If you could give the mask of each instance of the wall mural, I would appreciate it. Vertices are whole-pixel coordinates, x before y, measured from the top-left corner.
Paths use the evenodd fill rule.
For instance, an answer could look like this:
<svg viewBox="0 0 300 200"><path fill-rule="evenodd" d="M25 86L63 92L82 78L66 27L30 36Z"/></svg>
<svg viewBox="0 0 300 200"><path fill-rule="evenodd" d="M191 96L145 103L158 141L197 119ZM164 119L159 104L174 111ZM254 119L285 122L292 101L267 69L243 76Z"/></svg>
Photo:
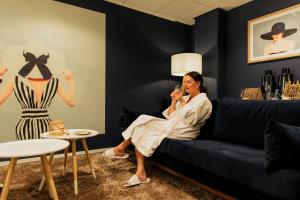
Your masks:
<svg viewBox="0 0 300 200"><path fill-rule="evenodd" d="M66 128L84 128L97 130L103 133L105 132L105 14L95 12L48 0L41 1L37 0L2 0L0 10L0 75L2 79L0 86L0 117L1 121L0 132L0 142L17 139L28 139L39 138L41 133L48 131L49 121L53 119L64 119Z"/></svg>

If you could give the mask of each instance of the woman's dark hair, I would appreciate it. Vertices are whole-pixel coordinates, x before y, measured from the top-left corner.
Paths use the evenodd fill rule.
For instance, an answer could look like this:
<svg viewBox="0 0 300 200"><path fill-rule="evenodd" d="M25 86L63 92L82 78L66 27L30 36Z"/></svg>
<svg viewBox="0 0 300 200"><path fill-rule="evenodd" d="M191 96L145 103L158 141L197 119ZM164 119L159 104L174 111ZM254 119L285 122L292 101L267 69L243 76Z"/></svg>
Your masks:
<svg viewBox="0 0 300 200"><path fill-rule="evenodd" d="M204 88L204 83L203 78L201 74L195 71L192 71L185 74L186 75L190 76L193 80L197 82L200 81L200 85L199 88L201 93L207 93L208 96L208 90L207 90L205 86Z"/></svg>

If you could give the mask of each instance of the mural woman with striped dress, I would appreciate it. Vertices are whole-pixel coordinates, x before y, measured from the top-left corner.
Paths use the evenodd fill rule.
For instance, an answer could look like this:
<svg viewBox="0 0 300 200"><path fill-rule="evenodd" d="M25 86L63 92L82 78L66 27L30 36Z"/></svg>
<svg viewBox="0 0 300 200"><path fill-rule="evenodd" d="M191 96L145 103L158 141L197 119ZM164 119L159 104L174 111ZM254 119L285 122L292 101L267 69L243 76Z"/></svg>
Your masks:
<svg viewBox="0 0 300 200"><path fill-rule="evenodd" d="M46 64L50 56L49 54L45 55L40 55L37 57L33 53L24 51L23 56L25 60L25 64L14 78L8 80L3 92L0 95L0 105L2 105L11 95L13 91L22 109L22 113L21 118L15 128L17 140L34 139L40 138L40 134L48 131L50 118L48 112L48 110L56 94L60 96L65 103L71 107L75 105L74 101L75 85L71 71L67 70L63 72L63 74L69 86L69 90L65 91L57 78L54 77ZM8 69L5 67L0 67L0 79L7 73Z"/></svg>

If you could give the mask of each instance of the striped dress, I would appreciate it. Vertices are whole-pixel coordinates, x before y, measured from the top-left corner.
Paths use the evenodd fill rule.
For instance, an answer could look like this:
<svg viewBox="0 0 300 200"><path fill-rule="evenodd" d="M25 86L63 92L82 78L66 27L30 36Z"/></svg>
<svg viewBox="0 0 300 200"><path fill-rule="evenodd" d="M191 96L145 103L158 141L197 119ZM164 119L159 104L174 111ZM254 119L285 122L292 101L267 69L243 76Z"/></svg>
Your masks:
<svg viewBox="0 0 300 200"><path fill-rule="evenodd" d="M22 109L22 113L21 118L17 124L15 129L16 133L16 138L19 140L36 139L40 138L40 134L48 131L50 118L49 119L48 109L57 91L58 85L58 78L51 78L47 84L42 94L41 100L39 106L35 100L34 91L25 83L21 80L20 76L15 76L15 82L14 93Z"/></svg>

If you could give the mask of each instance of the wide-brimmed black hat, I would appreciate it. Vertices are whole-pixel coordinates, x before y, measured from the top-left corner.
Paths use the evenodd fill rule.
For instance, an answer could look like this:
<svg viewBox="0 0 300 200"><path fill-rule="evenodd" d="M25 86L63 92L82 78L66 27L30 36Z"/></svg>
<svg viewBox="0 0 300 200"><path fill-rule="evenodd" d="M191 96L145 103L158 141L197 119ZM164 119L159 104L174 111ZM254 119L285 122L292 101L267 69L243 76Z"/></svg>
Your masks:
<svg viewBox="0 0 300 200"><path fill-rule="evenodd" d="M283 33L283 37L286 37L295 33L296 31L297 33L297 28L287 29L285 29L285 24L283 22L279 22L274 24L273 25L271 30L272 31L261 35L260 37L263 39L268 40L273 40L272 35L277 35L275 34Z"/></svg>

